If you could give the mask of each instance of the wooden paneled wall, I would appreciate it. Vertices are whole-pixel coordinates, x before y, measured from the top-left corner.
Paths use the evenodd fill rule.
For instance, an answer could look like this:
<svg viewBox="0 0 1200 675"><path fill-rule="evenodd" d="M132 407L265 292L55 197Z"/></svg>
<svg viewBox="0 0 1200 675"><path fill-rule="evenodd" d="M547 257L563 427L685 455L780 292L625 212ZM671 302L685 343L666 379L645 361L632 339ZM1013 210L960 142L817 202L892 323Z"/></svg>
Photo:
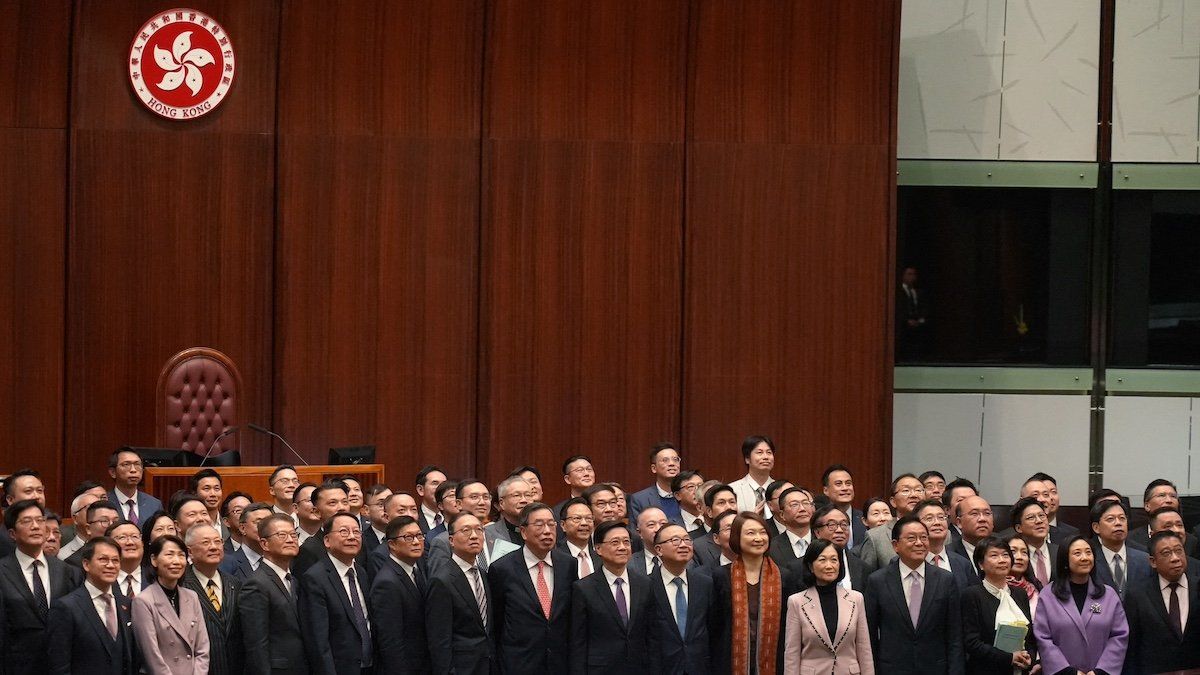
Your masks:
<svg viewBox="0 0 1200 675"><path fill-rule="evenodd" d="M237 50L238 75L227 104L196 123L162 121L142 108L126 82L125 55L137 27L165 4L143 0L1 0L0 89L0 261L0 401L0 470L35 463L57 496L85 477L103 477L106 455L120 444L153 445L154 382L165 359L185 346L210 345L233 356L246 382L242 418L277 429L313 462L331 446L375 443L393 484L404 486L425 460L494 482L519 463L543 467L552 500L563 496L559 465L568 453L589 453L601 475L638 489L649 481L646 450L660 439L682 442L686 464L729 479L741 476L740 439L749 432L773 435L781 450L778 474L813 485L823 465L836 459L857 468L861 495L881 490L890 454L890 332L898 2L779 0L345 0L330 4L281 0L197 0L190 4L224 24ZM243 457L256 464L287 460L279 446L245 435Z"/></svg>

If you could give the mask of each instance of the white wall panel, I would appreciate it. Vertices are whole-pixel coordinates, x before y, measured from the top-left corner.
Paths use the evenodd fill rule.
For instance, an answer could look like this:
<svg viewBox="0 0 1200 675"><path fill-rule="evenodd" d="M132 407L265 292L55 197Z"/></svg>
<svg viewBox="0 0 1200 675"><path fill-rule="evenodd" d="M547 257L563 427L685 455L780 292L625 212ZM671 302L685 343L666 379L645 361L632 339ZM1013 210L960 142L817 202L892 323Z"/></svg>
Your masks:
<svg viewBox="0 0 1200 675"><path fill-rule="evenodd" d="M1034 472L1043 471L1054 476L1058 481L1061 503L1065 505L1085 505L1088 489L1088 467L1090 424L1090 398L1082 395L1014 394L987 394L984 405L982 477L979 486L984 496L994 503L1006 504L1015 501L1021 485Z"/></svg>
<svg viewBox="0 0 1200 675"><path fill-rule="evenodd" d="M1105 404L1104 485L1128 496L1134 506L1141 506L1144 487L1155 478L1166 477L1176 482L1181 492L1187 492L1193 399L1174 397L1107 396Z"/></svg>
<svg viewBox="0 0 1200 675"><path fill-rule="evenodd" d="M947 477L962 476L974 481L978 479L982 413L984 394L902 393L896 393L894 397L892 475L909 472L918 474L927 469L941 470Z"/></svg>

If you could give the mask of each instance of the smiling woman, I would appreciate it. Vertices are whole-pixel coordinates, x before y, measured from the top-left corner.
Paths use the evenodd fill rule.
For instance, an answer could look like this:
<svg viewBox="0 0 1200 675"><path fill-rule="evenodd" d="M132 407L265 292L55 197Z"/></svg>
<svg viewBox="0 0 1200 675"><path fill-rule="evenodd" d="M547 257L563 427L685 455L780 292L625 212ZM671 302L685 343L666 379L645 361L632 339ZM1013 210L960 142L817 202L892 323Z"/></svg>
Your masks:
<svg viewBox="0 0 1200 675"><path fill-rule="evenodd" d="M142 657L143 671L154 675L183 675L187 673L207 673L209 669L210 643L199 597L196 592L179 584L187 567L187 548L183 540L174 535L164 535L151 543L149 551L151 564L156 574L156 581L133 597L132 614L137 645Z"/></svg>

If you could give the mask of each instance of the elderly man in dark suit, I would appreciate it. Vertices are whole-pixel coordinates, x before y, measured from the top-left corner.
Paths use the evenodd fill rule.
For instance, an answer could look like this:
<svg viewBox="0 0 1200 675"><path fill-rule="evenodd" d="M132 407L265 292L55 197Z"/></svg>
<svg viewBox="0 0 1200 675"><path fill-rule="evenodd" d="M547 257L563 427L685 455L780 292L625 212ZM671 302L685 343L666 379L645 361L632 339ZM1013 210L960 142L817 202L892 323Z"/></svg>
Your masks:
<svg viewBox="0 0 1200 675"><path fill-rule="evenodd" d="M494 666L493 637L496 629L486 571L480 569L477 562L485 541L482 523L474 514L465 511L452 517L447 526L451 557L440 562L430 575L426 601L426 629L432 668L434 675L488 675Z"/></svg>
<svg viewBox="0 0 1200 675"><path fill-rule="evenodd" d="M112 538L100 537L88 541L79 552L85 578L84 584L51 604L48 618L46 672L56 675L75 675L81 673L92 675L132 675L138 668L131 624L130 604L115 585L120 563L120 547Z"/></svg>
<svg viewBox="0 0 1200 675"><path fill-rule="evenodd" d="M719 608L711 577L690 567L693 551L691 537L683 526L674 523L659 529L655 536L654 548L662 563L658 571L649 577L656 607L654 634L661 650L661 672L670 675L703 675L716 672L716 664L724 662L722 657L714 657L712 652L723 650L725 618Z"/></svg>
<svg viewBox="0 0 1200 675"><path fill-rule="evenodd" d="M314 673L322 675L357 675L368 671L374 666L374 649L370 623L372 614L367 599L370 588L365 570L354 561L362 549L361 522L356 514L344 511L333 515L322 527L326 555L307 570L301 577L300 612L302 629Z"/></svg>
<svg viewBox="0 0 1200 675"><path fill-rule="evenodd" d="M1129 640L1124 672L1134 675L1143 675L1200 668L1200 577L1188 572L1183 540L1176 532L1160 531L1151 536L1149 543L1151 548L1150 563L1155 573L1152 577L1130 588L1126 595L1124 606L1129 628Z"/></svg>
<svg viewBox="0 0 1200 675"><path fill-rule="evenodd" d="M377 657L376 671L380 673L394 673L398 675L415 675L427 672L431 669L425 627L424 595L427 588L427 575L422 563L425 538L416 519L410 516L399 516L390 520L386 526L383 546L388 552L387 558L378 565L368 600L374 616L373 634L375 641Z"/></svg>
<svg viewBox="0 0 1200 675"><path fill-rule="evenodd" d="M833 504L829 504L817 510L812 519L812 531L814 537L829 540L841 551L842 567L848 571L838 583L844 588L864 592L866 587L867 575L863 562L855 553L848 548L849 536L852 526L845 512ZM803 560L790 565L795 579L803 579Z"/></svg>
<svg viewBox="0 0 1200 675"><path fill-rule="evenodd" d="M811 526L814 509L812 494L806 489L801 487L791 487L784 490L778 497L779 510L774 513L775 519L783 528L771 541L768 554L780 567L785 567L802 558L813 537Z"/></svg>
<svg viewBox="0 0 1200 675"><path fill-rule="evenodd" d="M300 583L291 570L291 565L299 550L297 529L291 515L275 513L259 521L258 532L264 555L258 569L243 582L238 601L238 620L241 625L253 629L243 630L244 654L243 662L245 675L308 675L310 670L300 625L297 598Z"/></svg>
<svg viewBox="0 0 1200 675"><path fill-rule="evenodd" d="M81 583L80 572L55 558L44 555L42 548L46 535L45 508L35 500L21 500L9 506L5 514L5 524L13 539L16 549L14 554L0 559L0 604L3 608L0 643L3 647L0 657L5 675L34 675L44 672L47 646L47 623L50 604L74 590Z"/></svg>
<svg viewBox="0 0 1200 675"><path fill-rule="evenodd" d="M962 638L960 596L953 575L926 562L928 547L928 528L913 514L898 519L891 529L896 558L868 578L865 596L868 625L877 672L892 675L965 675L965 657Z"/></svg>
<svg viewBox="0 0 1200 675"><path fill-rule="evenodd" d="M192 563L186 570L182 580L183 586L196 592L200 599L210 644L209 675L231 675L241 672L242 649L240 628L237 623L237 600L241 586L240 580L219 570L226 551L222 544L220 533L214 526L201 523L193 526L184 536Z"/></svg>
<svg viewBox="0 0 1200 675"><path fill-rule="evenodd" d="M518 518L519 530L524 542L520 550L497 559L488 571L494 613L498 625L496 639L501 673L561 673L567 670L568 628L571 586L577 580L576 563L569 555L555 548L557 524L550 507L542 502L533 502L522 510Z"/></svg>

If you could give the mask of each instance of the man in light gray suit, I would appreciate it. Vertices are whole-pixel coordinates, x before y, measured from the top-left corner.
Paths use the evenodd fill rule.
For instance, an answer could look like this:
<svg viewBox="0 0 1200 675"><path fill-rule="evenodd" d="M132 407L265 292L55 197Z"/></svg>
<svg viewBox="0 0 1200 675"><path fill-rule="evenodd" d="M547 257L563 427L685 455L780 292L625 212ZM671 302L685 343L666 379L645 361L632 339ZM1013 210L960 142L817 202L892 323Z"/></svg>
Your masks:
<svg viewBox="0 0 1200 675"><path fill-rule="evenodd" d="M892 542L892 527L897 520L911 513L924 498L924 488L920 480L913 473L904 473L892 480L890 503L896 516L891 520L868 531L867 535L858 552L863 562L867 574L887 566L896 555Z"/></svg>
<svg viewBox="0 0 1200 675"><path fill-rule="evenodd" d="M511 476L500 482L497 488L497 494L499 498L499 510L501 518L494 522L490 523L484 528L489 540L498 539L512 543L520 548L524 543L518 528L518 524L521 512L527 505L533 501L534 492L532 486L520 476Z"/></svg>

